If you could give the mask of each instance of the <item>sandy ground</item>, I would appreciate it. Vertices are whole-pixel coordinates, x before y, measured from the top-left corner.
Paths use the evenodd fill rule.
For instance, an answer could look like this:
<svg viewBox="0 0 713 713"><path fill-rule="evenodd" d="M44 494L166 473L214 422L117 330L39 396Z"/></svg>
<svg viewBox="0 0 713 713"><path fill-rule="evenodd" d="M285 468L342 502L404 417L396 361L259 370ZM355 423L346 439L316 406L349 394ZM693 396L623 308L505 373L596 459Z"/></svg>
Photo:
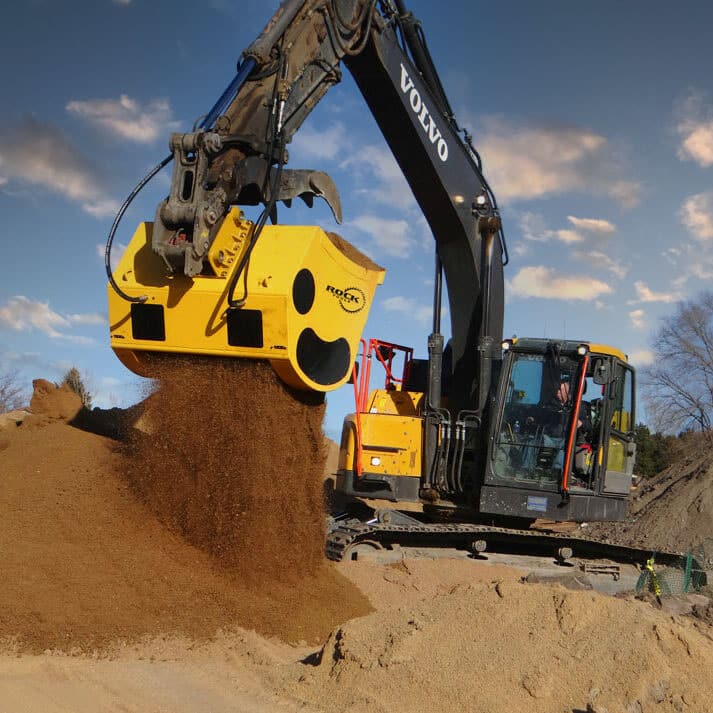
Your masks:
<svg viewBox="0 0 713 713"><path fill-rule="evenodd" d="M246 578L212 539L202 538L201 524L215 522L205 490L197 490L192 507L207 510L185 533L175 524L176 502L166 511L156 506L156 495L168 480L142 481L140 488L123 476L116 442L66 424L78 404L42 383L31 417L7 420L0 434L0 554L0 713L173 712L283 711L378 713L465 711L472 713L713 713L713 627L704 619L679 616L637 600L520 581L522 571L474 559L406 559L386 565L367 561L321 564L306 576L276 576L266 568L259 578ZM690 477L668 478L646 503L661 503L671 496L684 503L681 486L694 483L688 495L697 499L710 469L702 465L691 468ZM685 507L692 528L701 527L694 514L707 515L706 499L702 508ZM225 498L246 496L219 479ZM276 541L272 540L264 562L270 564ZM305 497L315 498L314 481Z"/></svg>
<svg viewBox="0 0 713 713"><path fill-rule="evenodd" d="M593 710L623 712L713 711L713 681L709 673L713 660L713 628L689 618L673 617L642 602L611 598L591 592L571 592L561 588L520 584L518 571L470 560L408 560L393 566L354 562L338 566L369 595L377 611L337 626L322 647L296 647L240 629L200 644L187 637L155 637L130 646L110 647L93 656L58 654L0 656L0 710L20 713L112 711L232 712L305 711L470 711L474 713L553 712L585 712L588 703L596 704Z"/></svg>

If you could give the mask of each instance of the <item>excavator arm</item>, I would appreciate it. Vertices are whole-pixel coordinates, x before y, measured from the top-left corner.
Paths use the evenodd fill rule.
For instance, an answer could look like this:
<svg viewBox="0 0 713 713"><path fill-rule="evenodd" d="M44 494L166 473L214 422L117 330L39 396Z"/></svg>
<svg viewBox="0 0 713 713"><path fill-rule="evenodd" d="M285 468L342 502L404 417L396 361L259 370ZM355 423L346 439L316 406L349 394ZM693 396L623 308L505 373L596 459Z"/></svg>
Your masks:
<svg viewBox="0 0 713 713"><path fill-rule="evenodd" d="M401 0L285 0L255 42L244 51L235 80L195 132L171 136L174 170L170 196L158 207L152 240L153 248L172 270L180 270L189 276L198 275L231 205L264 204L263 222L276 214L276 202L301 197L310 205L315 196L325 198L340 222L341 206L337 189L327 174L317 171L286 169L288 142L329 88L340 80L342 61L351 72L409 184L434 236L437 253L437 285L443 271L449 295L453 341L453 394L457 394L455 408L483 410L489 389L490 359L499 359L503 316L503 278L504 246L497 207L468 138L464 141L431 60L420 26ZM433 361L437 363L442 346L434 342ZM429 400L436 405L441 398L437 388ZM262 227L259 222L251 241L258 241ZM250 254L249 249L237 272L244 269ZM230 307L241 307L228 294ZM433 333L441 331L436 317Z"/></svg>

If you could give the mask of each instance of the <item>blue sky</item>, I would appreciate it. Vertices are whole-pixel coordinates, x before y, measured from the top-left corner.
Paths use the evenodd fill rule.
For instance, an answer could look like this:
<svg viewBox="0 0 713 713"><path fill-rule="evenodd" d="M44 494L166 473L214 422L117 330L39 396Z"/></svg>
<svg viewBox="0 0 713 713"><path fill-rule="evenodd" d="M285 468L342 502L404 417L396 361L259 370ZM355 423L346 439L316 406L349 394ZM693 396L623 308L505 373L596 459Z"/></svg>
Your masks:
<svg viewBox="0 0 713 713"><path fill-rule="evenodd" d="M579 3L561 0L498 3L410 0L409 6L423 22L432 53L461 124L469 126L502 209L511 256L507 272L506 335L587 338L619 346L640 367L650 361L650 337L660 318L673 312L675 302L706 289L713 274L713 89L710 85L712 4L687 3L676 13L670 3L640 0ZM189 129L197 116L207 111L234 74L235 60L261 29L278 3L253 0L190 2L159 0L105 0L64 2L29 0L6 8L0 32L0 93L0 207L4 272L0 285L0 368L17 368L28 381L37 377L56 379L72 364L86 372L98 406L125 405L140 397L142 383L119 364L108 347L102 248L116 208L146 170L165 156L170 132ZM336 227L326 206L282 208L280 221L336 229L388 269L365 334L413 345L424 355L430 319L433 247L428 230L348 72L317 108L291 145L291 167L326 170L336 179L344 206L344 225ZM170 178L162 174L141 194L124 220L117 241L126 245L138 221L151 220ZM353 407L347 387L328 397L327 432L335 437L343 414Z"/></svg>

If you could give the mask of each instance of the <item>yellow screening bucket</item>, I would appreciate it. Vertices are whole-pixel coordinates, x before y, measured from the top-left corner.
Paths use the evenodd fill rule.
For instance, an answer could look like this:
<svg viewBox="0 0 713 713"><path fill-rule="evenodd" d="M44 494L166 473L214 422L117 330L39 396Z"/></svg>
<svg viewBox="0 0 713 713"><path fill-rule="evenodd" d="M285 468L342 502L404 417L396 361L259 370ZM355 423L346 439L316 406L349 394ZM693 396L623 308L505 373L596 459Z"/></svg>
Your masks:
<svg viewBox="0 0 713 713"><path fill-rule="evenodd" d="M348 381L377 286L383 283L385 271L337 235L315 226L265 226L251 253L248 266L239 279L236 294L240 298L247 287L247 298L242 308L228 309L227 299L231 278L250 239L254 225L235 207L225 219L209 251L203 275L192 277L169 273L161 257L154 253L151 246L152 222L139 225L113 276L120 287L130 297L147 297L144 302L128 303L109 286L108 291L111 348L126 367L141 376L151 376L151 355L157 353L202 355L268 360L285 383L297 389L327 392Z"/></svg>

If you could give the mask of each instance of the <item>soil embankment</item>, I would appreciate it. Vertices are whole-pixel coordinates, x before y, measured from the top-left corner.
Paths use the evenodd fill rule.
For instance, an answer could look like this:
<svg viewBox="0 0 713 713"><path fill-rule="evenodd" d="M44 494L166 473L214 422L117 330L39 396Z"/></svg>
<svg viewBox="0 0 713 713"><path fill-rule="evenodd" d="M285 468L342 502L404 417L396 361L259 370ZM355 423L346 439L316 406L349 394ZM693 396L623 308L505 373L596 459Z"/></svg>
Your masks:
<svg viewBox="0 0 713 713"><path fill-rule="evenodd" d="M682 442L682 452L673 464L654 477L643 480L630 505L627 522L594 524L588 529L588 534L605 540L622 544L661 550L685 552L703 547L708 557L713 558L713 443L706 436L699 434L691 434Z"/></svg>
<svg viewBox="0 0 713 713"><path fill-rule="evenodd" d="M64 423L73 414L55 403L67 397L43 384L33 397L32 416L2 431L0 507L0 550L4 572L0 582L0 638L22 651L103 649L117 640L134 641L146 636L169 634L205 639L237 625L288 641L321 641L336 624L370 611L366 598L322 559L321 471L310 474L293 459L306 456L304 444L290 445L302 425L271 435L266 404L256 404L251 421L245 398L235 394L236 380L220 377L221 400L212 403L207 373L177 405L160 391L150 418L158 429L139 441L131 455L145 459L139 464L116 452L117 443ZM248 474L238 466L247 461L257 466L259 453L275 455L285 465L236 483ZM317 429L308 451L318 458L321 414L316 412L306 426ZM204 459L205 466L190 480L193 459ZM236 435L246 420L250 424L242 441ZM303 416L301 404L293 409L295 419ZM203 408L180 411L190 402Z"/></svg>

